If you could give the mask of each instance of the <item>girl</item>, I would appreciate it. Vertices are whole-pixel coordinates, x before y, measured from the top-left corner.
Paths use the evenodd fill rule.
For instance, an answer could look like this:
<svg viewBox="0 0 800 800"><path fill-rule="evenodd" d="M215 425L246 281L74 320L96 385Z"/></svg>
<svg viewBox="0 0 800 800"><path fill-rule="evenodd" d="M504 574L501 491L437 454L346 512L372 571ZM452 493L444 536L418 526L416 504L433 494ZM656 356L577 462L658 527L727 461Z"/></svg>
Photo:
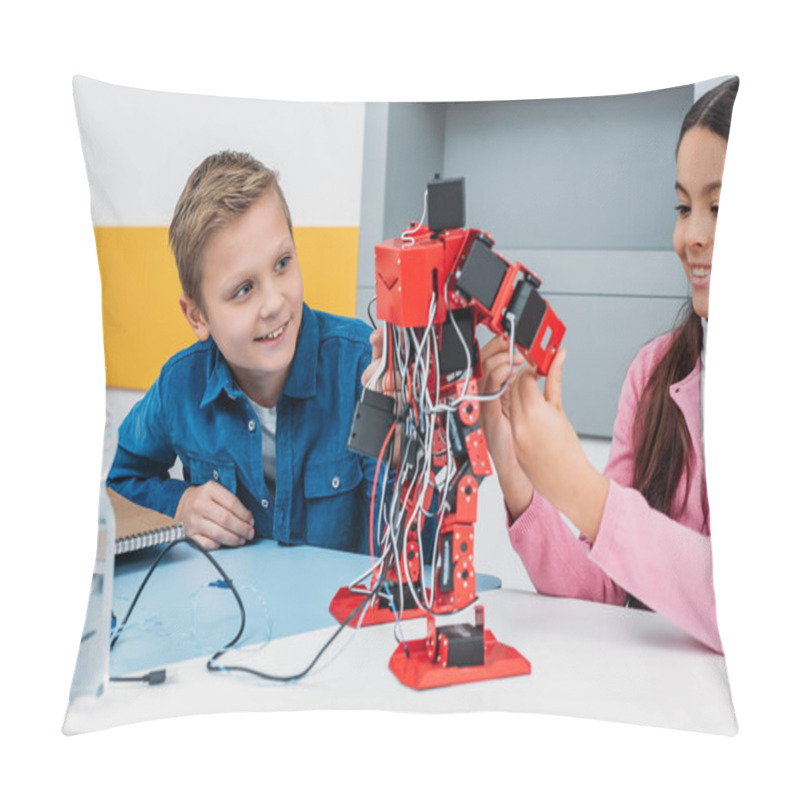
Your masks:
<svg viewBox="0 0 800 800"><path fill-rule="evenodd" d="M649 608L662 614L712 649L722 652L715 611L702 435L703 357L714 234L732 109L739 82L734 77L698 99L683 121L677 148L677 217L673 245L691 285L691 302L676 329L644 346L631 365L622 388L608 462L602 475L591 466L561 405L561 378L566 352L559 351L541 392L534 369L525 367L501 400L482 404L483 425L508 510L510 538L539 593ZM484 347L482 393L491 394L501 386L509 371L507 342L497 338ZM577 539L561 518L560 510L582 533Z"/></svg>

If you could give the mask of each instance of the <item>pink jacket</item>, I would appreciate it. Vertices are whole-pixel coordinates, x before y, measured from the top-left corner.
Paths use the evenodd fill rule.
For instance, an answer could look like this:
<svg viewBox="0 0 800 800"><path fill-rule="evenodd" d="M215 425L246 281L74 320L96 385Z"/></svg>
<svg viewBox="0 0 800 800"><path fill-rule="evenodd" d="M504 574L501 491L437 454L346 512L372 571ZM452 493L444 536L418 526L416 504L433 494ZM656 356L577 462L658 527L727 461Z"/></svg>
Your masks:
<svg viewBox="0 0 800 800"><path fill-rule="evenodd" d="M670 395L683 413L689 431L694 458L686 508L670 517L651 508L639 492L631 488L634 452L632 430L636 409L648 378L669 345L671 333L654 340L640 350L629 369L620 396L608 463L604 474L611 481L599 532L593 545L582 537L576 538L554 507L536 493L527 509L509 528L512 545L520 556L537 590L541 593L623 605L629 593L717 652L723 652L716 619L708 519L703 510L705 465L701 439L699 362L686 378L670 387ZM683 476L676 496L682 500L685 494L687 475Z"/></svg>

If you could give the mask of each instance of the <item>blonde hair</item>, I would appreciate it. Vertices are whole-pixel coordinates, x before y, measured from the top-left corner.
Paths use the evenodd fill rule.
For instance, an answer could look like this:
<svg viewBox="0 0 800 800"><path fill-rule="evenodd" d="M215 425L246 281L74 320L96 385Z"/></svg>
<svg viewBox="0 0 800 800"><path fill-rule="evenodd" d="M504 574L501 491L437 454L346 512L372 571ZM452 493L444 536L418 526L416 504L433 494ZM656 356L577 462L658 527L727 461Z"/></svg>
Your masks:
<svg viewBox="0 0 800 800"><path fill-rule="evenodd" d="M173 252L184 294L202 307L200 291L202 254L209 237L213 232L246 213L250 207L270 190L274 191L284 213L291 234L292 224L289 209L278 181L278 174L247 153L223 151L205 158L190 175L177 203L169 230L169 243Z"/></svg>

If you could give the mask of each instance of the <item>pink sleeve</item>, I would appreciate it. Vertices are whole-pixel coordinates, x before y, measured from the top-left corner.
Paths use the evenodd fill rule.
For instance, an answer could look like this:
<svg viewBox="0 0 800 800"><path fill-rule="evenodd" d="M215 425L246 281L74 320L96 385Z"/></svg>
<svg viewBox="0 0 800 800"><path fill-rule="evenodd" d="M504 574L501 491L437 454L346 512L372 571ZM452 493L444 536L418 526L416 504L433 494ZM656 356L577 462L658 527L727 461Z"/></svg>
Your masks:
<svg viewBox="0 0 800 800"><path fill-rule="evenodd" d="M717 625L712 573L710 538L687 527L652 509L641 494L632 488L624 488L611 481L600 530L588 557L612 580L623 586L643 603L716 651L723 652Z"/></svg>
<svg viewBox="0 0 800 800"><path fill-rule="evenodd" d="M627 603L627 592L614 582L589 556L591 546L587 540L575 536L556 508L535 492L531 505L509 528L511 543L522 560L537 591L549 595L569 597L621 605ZM641 354L629 371L619 400L608 464L605 471L605 476L629 486L632 481L633 457L630 431L639 393L636 389L638 370L635 365L641 361Z"/></svg>
<svg viewBox="0 0 800 800"><path fill-rule="evenodd" d="M582 599L621 605L627 601L627 593L612 581L600 567L588 559L590 545L585 539L576 537L562 518L557 509L539 495L535 493L531 503L526 511L509 526L511 544L520 557L537 591L543 594Z"/></svg>
<svg viewBox="0 0 800 800"><path fill-rule="evenodd" d="M609 492L598 535L593 545L582 538L576 538L557 510L536 493L530 506L509 528L512 546L520 556L538 592L623 605L629 593L713 649L722 652L717 626L711 567L710 538L651 508L639 492L631 488L633 472L633 423L641 392L654 365L661 356L661 341L642 349L630 368L620 396L608 463L604 473L609 480Z"/></svg>

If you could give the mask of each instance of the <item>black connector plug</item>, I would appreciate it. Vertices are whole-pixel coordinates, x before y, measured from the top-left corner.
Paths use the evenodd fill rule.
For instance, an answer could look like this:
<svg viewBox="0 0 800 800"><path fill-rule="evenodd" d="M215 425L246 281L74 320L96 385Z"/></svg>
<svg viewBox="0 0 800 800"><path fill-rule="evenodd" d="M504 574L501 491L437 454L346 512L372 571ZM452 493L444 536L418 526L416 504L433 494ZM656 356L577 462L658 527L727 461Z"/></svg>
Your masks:
<svg viewBox="0 0 800 800"><path fill-rule="evenodd" d="M166 679L166 669L160 669L158 670L154 670L146 674L143 679L150 685L155 685L164 683Z"/></svg>
<svg viewBox="0 0 800 800"><path fill-rule="evenodd" d="M143 675L133 676L110 676L109 679L112 682L125 682L129 683L140 682L146 683L149 685L156 685L164 683L166 679L166 669L157 669Z"/></svg>

